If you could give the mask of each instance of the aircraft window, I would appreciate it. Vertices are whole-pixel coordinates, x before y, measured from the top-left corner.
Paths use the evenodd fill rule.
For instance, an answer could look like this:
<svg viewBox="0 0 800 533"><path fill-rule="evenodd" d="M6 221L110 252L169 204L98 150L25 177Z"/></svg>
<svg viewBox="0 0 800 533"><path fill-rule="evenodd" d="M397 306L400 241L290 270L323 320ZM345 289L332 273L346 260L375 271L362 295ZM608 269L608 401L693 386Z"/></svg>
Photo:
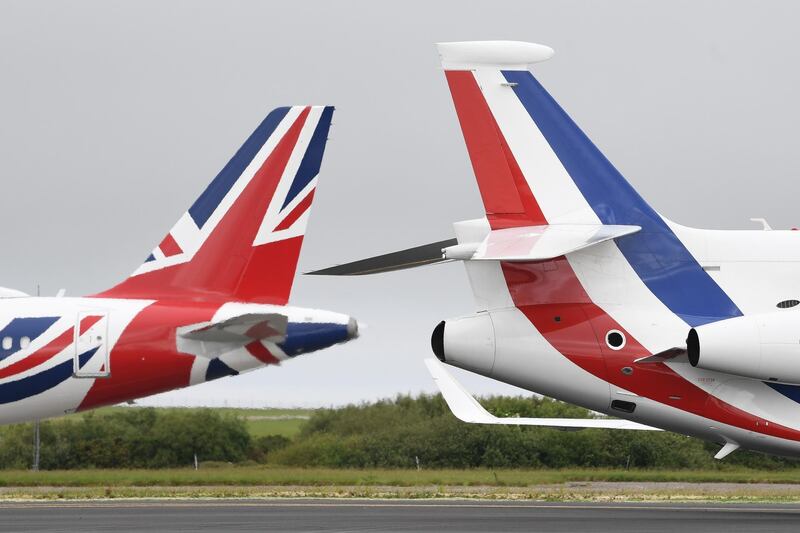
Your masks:
<svg viewBox="0 0 800 533"><path fill-rule="evenodd" d="M788 300L785 300L778 303L777 306L778 308L783 309L794 307L800 304L800 300L792 299Z"/></svg>
<svg viewBox="0 0 800 533"><path fill-rule="evenodd" d="M618 350L622 349L625 345L626 340L624 335L621 331L617 330L609 330L606 335L606 342L609 348L613 350Z"/></svg>
<svg viewBox="0 0 800 533"><path fill-rule="evenodd" d="M9 336L7 336L2 339L2 348L5 350L9 350L11 349L13 344L13 339Z"/></svg>
<svg viewBox="0 0 800 533"><path fill-rule="evenodd" d="M25 336L24 336L20 338L20 348L23 349L27 348L30 344L31 341L29 337Z"/></svg>

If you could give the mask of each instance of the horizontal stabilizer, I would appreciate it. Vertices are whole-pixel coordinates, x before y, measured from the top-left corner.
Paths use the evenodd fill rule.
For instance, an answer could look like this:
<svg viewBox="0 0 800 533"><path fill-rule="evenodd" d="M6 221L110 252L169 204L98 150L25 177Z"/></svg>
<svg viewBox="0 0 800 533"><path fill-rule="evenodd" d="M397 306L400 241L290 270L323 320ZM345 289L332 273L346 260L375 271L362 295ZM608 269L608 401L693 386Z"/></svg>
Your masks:
<svg viewBox="0 0 800 533"><path fill-rule="evenodd" d="M584 429L588 428L642 430L660 431L659 429L625 420L601 418L597 419L536 418L519 418L515 417L501 418L494 416L484 409L461 385L446 369L442 363L435 359L426 359L425 362L432 376L454 416L463 422L484 424L537 426L566 429Z"/></svg>
<svg viewBox="0 0 800 533"><path fill-rule="evenodd" d="M285 338L288 324L287 316L276 313L253 313L251 314L244 314L215 323L205 323L186 326L179 329L178 334L181 338L206 342L238 342L245 343L253 341L269 340L275 342L281 341Z"/></svg>
<svg viewBox="0 0 800 533"><path fill-rule="evenodd" d="M424 265L447 261L443 256L443 249L457 244L456 239L449 239L382 255L305 273L307 275L325 275L348 276L363 275L387 272L406 269Z"/></svg>
<svg viewBox="0 0 800 533"><path fill-rule="evenodd" d="M29 296L29 295L21 291L15 289L0 287L0 298L12 298L25 297Z"/></svg>
<svg viewBox="0 0 800 533"><path fill-rule="evenodd" d="M515 262L547 260L562 256L607 241L635 233L642 229L638 226L614 225L541 225L509 228L491 231L487 237L478 247L471 260L498 260Z"/></svg>
<svg viewBox="0 0 800 533"><path fill-rule="evenodd" d="M455 260L500 261L519 262L548 260L587 248L603 242L635 233L640 230L640 226L614 225L536 225L494 230L480 243L460 243L455 239L449 239L305 273L311 275L355 276L388 272Z"/></svg>

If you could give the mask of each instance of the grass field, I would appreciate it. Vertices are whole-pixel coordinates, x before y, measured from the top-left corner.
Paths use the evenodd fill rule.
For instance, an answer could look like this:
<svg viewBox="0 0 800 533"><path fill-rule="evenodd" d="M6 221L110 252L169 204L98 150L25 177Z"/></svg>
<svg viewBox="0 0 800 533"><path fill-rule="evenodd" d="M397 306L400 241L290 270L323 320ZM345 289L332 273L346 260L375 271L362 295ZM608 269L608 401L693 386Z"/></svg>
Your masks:
<svg viewBox="0 0 800 533"><path fill-rule="evenodd" d="M303 425L314 411L309 409L258 408L212 408L217 412L223 415L237 416L244 419L252 437L257 437L268 435L280 435L291 438L297 434ZM121 410L136 409L142 408L137 406L112 406L98 409L91 412L96 416L104 416ZM159 411L180 410L197 410L203 408L159 407ZM61 418L53 419L55 421L80 418L86 413L76 413Z"/></svg>
<svg viewBox="0 0 800 533"><path fill-rule="evenodd" d="M451 498L522 499L556 501L692 501L797 503L800 499L800 469L780 472L767 472L742 469L701 471L574 469L556 470L356 470L242 467L202 467L197 471L190 469L140 470L83 470L38 472L22 471L3 471L0 477L0 499L179 498L261 498L265 497L402 498Z"/></svg>
<svg viewBox="0 0 800 533"><path fill-rule="evenodd" d="M513 487L582 482L633 482L746 483L785 483L800 484L800 469L770 472L766 471L734 468L715 471L673 470L648 470L582 469L547 470L482 469L466 470L341 469L269 467L263 466L206 466L199 469L160 469L156 470L138 469L43 471L38 472L15 470L8 470L0 472L0 487L27 486L160 486L276 485L325 486L417 486L423 485Z"/></svg>
<svg viewBox="0 0 800 533"><path fill-rule="evenodd" d="M611 469L576 468L564 469L421 469L349 469L280 467L254 464L238 465L203 463L197 471L190 468L156 469L99 469L47 471L0 470L0 499L116 498L287 497L456 498L530 499L560 501L661 501L800 502L800 469L757 470L723 464L707 470ZM214 408L219 413L243 418L252 436L273 435L296 436L313 412L305 409ZM136 409L140 407L116 406L97 410L91 416L103 417L121 410ZM158 408L181 410L200 408ZM84 414L75 414L65 418L75 418Z"/></svg>

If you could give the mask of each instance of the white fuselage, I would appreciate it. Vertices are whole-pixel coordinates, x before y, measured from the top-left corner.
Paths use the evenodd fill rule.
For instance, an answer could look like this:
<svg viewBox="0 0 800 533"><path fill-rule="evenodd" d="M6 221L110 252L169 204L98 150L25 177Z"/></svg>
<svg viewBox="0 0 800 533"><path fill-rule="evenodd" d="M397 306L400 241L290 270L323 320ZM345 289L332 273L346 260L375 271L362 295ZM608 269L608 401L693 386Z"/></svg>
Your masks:
<svg viewBox="0 0 800 533"><path fill-rule="evenodd" d="M800 455L800 387L790 383L768 383L763 380L693 367L684 356L656 363L636 363L637 359L685 345L689 325L650 292L612 240L556 259L529 266L495 261L465 261L480 312L457 323L459 342L452 334L450 345L456 353L447 362L523 388L607 414L717 442L733 442L745 448L786 455ZM795 316L794 342L800 345L800 308L777 309L777 303L800 296L800 231L700 231L671 224L672 229L707 272L732 299L745 316L780 312L791 322ZM460 243L481 240L489 231L485 219L455 224ZM603 340L609 331L624 331L627 344L620 350L611 349ZM615 401L635 403L635 410L629 413L611 407ZM466 338L474 339L469 346L460 344Z"/></svg>
<svg viewBox="0 0 800 533"><path fill-rule="evenodd" d="M0 424L50 417L121 402L252 370L354 338L357 334L356 322L346 315L324 311L276 305L218 302L91 298L61 298L15 297L0 300ZM273 317L281 317L286 330L274 334L263 331ZM197 330L229 326L208 339L197 335ZM240 318L245 326L236 326ZM182 333L188 329L196 334Z"/></svg>

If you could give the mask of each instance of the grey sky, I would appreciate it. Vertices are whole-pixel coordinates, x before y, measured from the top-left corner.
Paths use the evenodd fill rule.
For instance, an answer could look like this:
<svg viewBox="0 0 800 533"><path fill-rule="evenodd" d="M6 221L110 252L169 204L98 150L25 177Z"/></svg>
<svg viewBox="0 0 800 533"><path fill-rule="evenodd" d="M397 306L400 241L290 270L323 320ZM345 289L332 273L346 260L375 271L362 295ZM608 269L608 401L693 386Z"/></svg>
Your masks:
<svg viewBox="0 0 800 533"><path fill-rule="evenodd" d="M800 59L796 23L800 9L791 2L628 1L476 2L199 1L51 2L0 0L0 178L2 182L0 249L4 250L0 284L32 292L39 282L45 295L65 286L73 296L103 289L132 272L272 107L289 104L334 104L337 109L300 265L305 270L451 236L451 222L481 216L482 208L433 42L450 40L509 39L546 43L556 50L555 58L536 67L536 75L635 187L662 213L682 224L720 228L750 227L749 216L766 216L775 228L800 225L797 202ZM472 299L461 264L451 264L371 278L297 278L292 304L348 312L370 325L358 341L268 369L156 397L145 403L223 405L331 405L434 389L421 361L430 355L429 334L439 319L472 312ZM479 393L515 391L483 378L467 377L468 387Z"/></svg>

